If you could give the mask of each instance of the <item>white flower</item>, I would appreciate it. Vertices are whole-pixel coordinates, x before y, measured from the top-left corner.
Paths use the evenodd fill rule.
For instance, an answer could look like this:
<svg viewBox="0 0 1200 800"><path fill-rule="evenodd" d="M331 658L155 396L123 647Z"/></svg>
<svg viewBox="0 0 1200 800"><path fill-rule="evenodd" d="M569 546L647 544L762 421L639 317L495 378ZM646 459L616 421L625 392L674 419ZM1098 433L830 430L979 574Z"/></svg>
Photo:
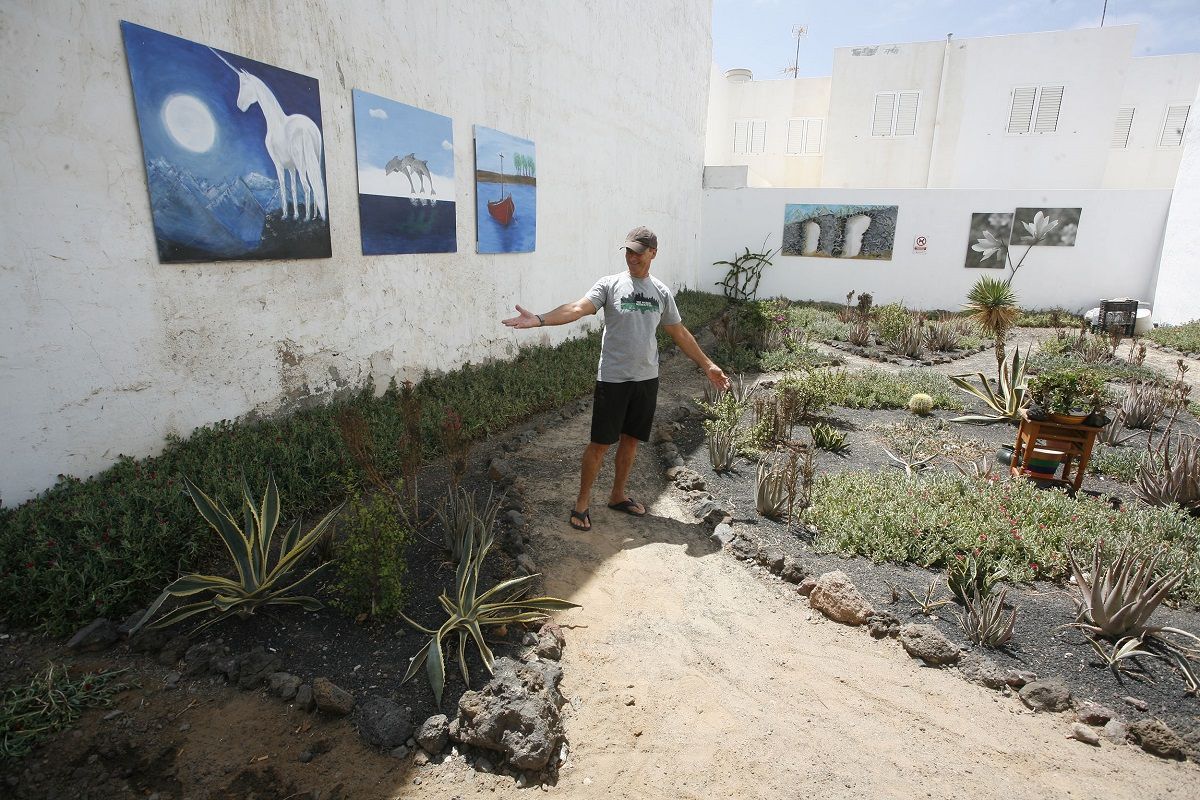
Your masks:
<svg viewBox="0 0 1200 800"><path fill-rule="evenodd" d="M980 260L985 261L993 256L1003 252L1005 248L1005 244L998 239L991 231L984 231L983 235L971 249L982 254Z"/></svg>
<svg viewBox="0 0 1200 800"><path fill-rule="evenodd" d="M1026 238L1036 243L1043 239L1058 226L1059 221L1048 218L1042 211L1037 211L1032 222L1024 222L1022 223L1028 233Z"/></svg>

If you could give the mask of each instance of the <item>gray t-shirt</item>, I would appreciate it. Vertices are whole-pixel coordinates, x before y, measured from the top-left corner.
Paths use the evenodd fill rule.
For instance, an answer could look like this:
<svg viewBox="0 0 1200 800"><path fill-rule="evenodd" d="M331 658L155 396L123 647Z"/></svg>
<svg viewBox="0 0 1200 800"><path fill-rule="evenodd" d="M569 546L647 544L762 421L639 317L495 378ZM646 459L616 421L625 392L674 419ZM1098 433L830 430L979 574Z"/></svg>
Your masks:
<svg viewBox="0 0 1200 800"><path fill-rule="evenodd" d="M633 278L628 271L600 278L585 296L599 310L603 310L605 323L597 380L605 382L621 382L649 380L658 377L658 351L655 331L660 322L665 325L677 324L682 320L674 298L667 285L652 276L643 279Z"/></svg>

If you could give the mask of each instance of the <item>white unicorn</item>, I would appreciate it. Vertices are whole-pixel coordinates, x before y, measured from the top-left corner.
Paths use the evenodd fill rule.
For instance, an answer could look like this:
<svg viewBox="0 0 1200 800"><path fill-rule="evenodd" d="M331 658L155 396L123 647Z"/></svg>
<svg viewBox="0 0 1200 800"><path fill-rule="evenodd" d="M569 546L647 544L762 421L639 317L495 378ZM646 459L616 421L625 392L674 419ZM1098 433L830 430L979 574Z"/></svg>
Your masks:
<svg viewBox="0 0 1200 800"><path fill-rule="evenodd" d="M321 169L322 139L320 130L312 118L299 114L286 114L269 88L262 80L244 70L235 67L215 51L211 51L239 77L238 109L243 112L256 102L264 117L267 128L265 144L268 153L274 164L279 185L280 203L284 218L289 215L285 187L285 177L291 175L292 219L299 220L300 214L297 199L297 180L302 184L306 211L305 221L313 220L314 212L327 222L325 203L326 199Z"/></svg>

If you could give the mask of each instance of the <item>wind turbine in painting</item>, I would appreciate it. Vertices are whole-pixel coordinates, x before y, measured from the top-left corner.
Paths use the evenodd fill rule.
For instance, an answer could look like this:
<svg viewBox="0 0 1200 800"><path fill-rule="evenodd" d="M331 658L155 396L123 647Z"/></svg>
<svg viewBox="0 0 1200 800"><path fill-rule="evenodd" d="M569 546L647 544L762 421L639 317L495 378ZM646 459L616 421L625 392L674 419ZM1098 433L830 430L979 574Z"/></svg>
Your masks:
<svg viewBox="0 0 1200 800"><path fill-rule="evenodd" d="M331 256L318 80L127 22L121 22L143 149L158 255L163 263L203 261L327 257Z"/></svg>

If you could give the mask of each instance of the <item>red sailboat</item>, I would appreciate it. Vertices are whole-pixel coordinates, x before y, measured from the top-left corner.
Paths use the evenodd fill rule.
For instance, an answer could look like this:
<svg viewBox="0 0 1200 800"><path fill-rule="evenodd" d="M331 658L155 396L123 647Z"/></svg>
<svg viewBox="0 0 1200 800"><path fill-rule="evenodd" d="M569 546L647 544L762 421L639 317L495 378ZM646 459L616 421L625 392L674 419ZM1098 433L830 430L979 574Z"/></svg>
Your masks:
<svg viewBox="0 0 1200 800"><path fill-rule="evenodd" d="M500 154L501 167L500 176L501 198L494 201L488 201L487 208L491 217L504 226L509 225L515 213L515 205L511 195L504 192L503 154Z"/></svg>

